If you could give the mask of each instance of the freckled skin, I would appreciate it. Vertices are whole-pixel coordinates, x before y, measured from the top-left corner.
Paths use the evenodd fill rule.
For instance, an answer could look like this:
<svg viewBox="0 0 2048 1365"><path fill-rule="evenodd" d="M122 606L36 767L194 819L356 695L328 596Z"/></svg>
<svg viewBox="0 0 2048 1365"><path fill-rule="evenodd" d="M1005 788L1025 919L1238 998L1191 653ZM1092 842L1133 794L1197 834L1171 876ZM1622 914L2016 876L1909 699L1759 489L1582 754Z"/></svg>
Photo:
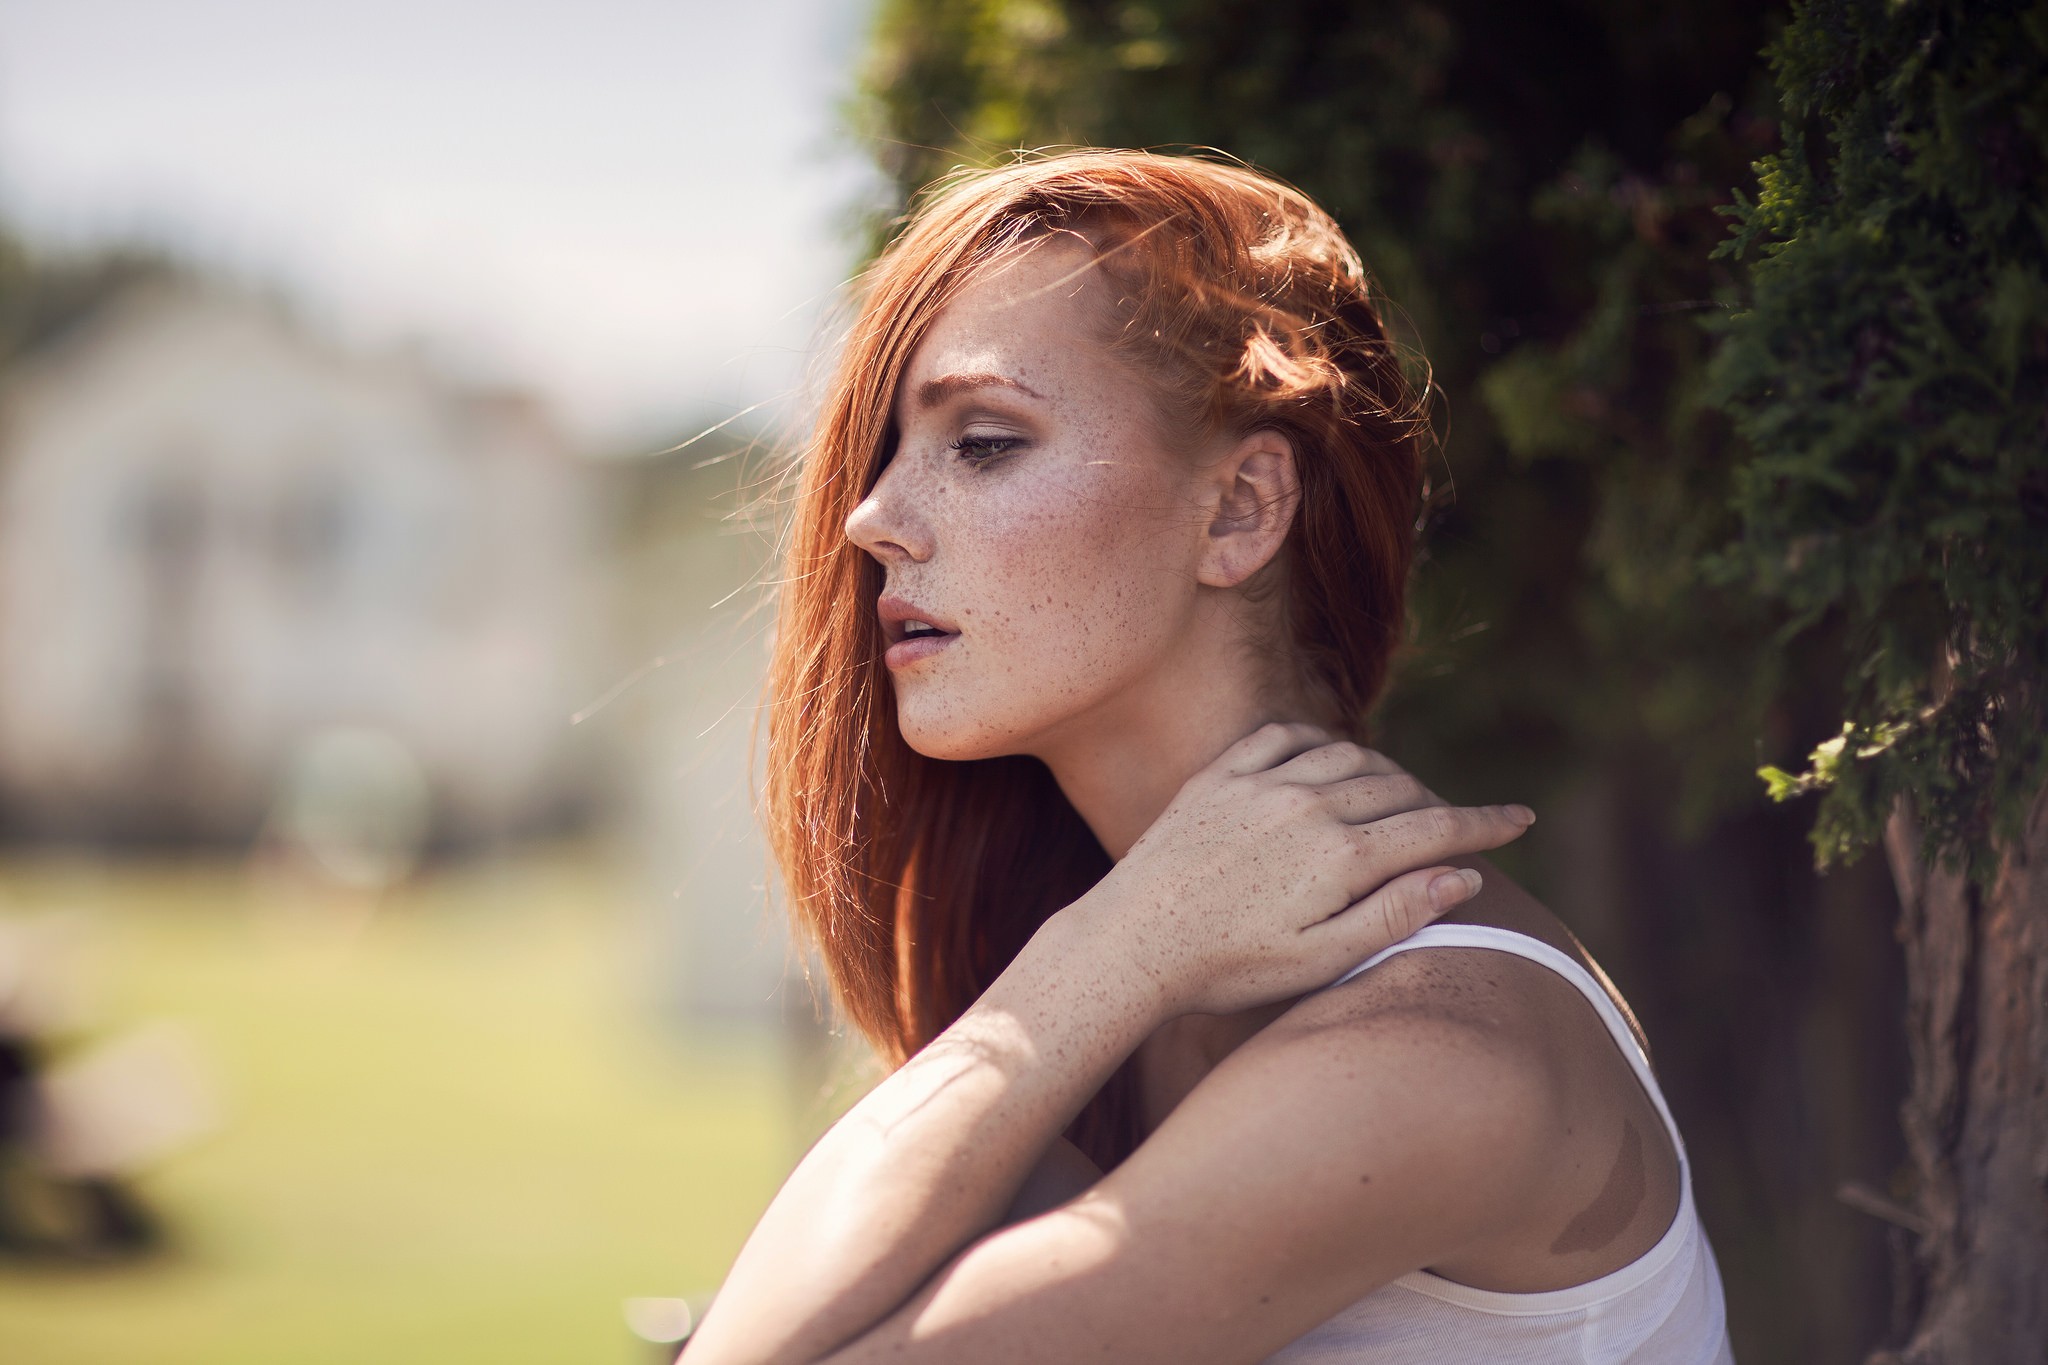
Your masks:
<svg viewBox="0 0 2048 1365"><path fill-rule="evenodd" d="M1299 916L1296 931L1338 913L1393 873L1439 854L1417 826L1358 826L1376 847L1364 860L1344 853L1344 829L1277 806L1252 809L1233 797L1168 808L1191 776L1266 721L1307 721L1341 729L1306 701L1292 666L1272 647L1281 595L1247 596L1247 585L1281 550L1298 496L1291 446L1276 433L1229 434L1187 450L1168 448L1151 387L1101 341L1103 283L1085 246L1054 236L964 287L911 352L892 403L897 439L869 496L848 516L846 535L885 569L884 590L959 632L944 648L890 672L900 732L915 751L949 761L1025 753L1043 759L1072 805L1120 865L1143 842L1153 853L1132 920L1178 929L1145 936L1144 953L1163 979L1196 982L1203 1015L1225 1015L1254 1002L1253 1026L1285 1008L1275 982L1302 969L1270 952L1274 908ZM1367 863L1384 869L1365 886L1356 874ZM1325 981L1358 960L1331 958ZM1519 832L1511 829L1477 843L1492 847Z"/></svg>
<svg viewBox="0 0 2048 1365"><path fill-rule="evenodd" d="M847 519L846 535L885 569L885 588L959 633L945 648L890 672L900 732L916 752L950 761L1026 753L1040 758L1121 869L1150 851L1152 864L1122 905L1146 961L1161 979L1203 983L1205 1002L1158 1027L1138 1050L1143 1132L1149 1133L1234 1049L1291 1010L1299 997L1274 985L1301 967L1274 956L1273 916L1294 909L1311 925L1369 889L1334 885L1329 830L1271 808L1174 800L1186 779L1267 720L1335 721L1314 711L1271 648L1273 602L1254 604L1242 585L1278 552L1287 525L1230 535L1236 486L1220 475L1246 448L1222 443L1183 453L1161 444L1149 389L1097 339L1099 280L1083 247L1054 238L961 290L913 350L893 401L897 441L872 491ZM1488 954L1416 954L1346 988L1350 1004L1319 1007L1370 1013L1387 997L1426 1029L1479 1027L1560 1039L1559 1087L1589 1112L1649 1115L1599 1189L1586 1134L1560 1148L1560 1174L1528 1212L1528 1226L1433 1267L1466 1283L1514 1292L1561 1287L1625 1263L1655 1240L1677 1202L1675 1155L1610 1040L1569 986L1537 967L1499 967ZM1488 867L1485 892L1453 916L1512 927L1573 951L1569 937L1548 913ZM1092 1185L1097 1173L1078 1152L1056 1143L1014 1202L1011 1220L1053 1207ZM1361 823L1354 830L1385 864L1409 866L1426 838L1410 825ZM959 376L999 376L1009 384L956 387L927 407L924 391ZM1359 958L1331 962L1325 981Z"/></svg>
<svg viewBox="0 0 2048 1365"><path fill-rule="evenodd" d="M1127 849L1188 774L1276 712L1267 696L1279 694L1288 719L1318 719L1284 705L1290 683L1264 674L1251 657L1250 628L1262 620L1219 566L1219 542L1210 533L1209 455L1167 451L1156 435L1150 390L1099 341L1101 283L1084 247L1055 237L966 289L942 312L909 359L894 406L899 439L873 491L848 518L847 534L886 569L886 590L938 615L960 633L945 650L891 674L900 729L911 747L931 757L956 760L1022 753L1042 757L1114 856ZM927 410L916 396L930 380L991 373L1030 387L1038 397L995 385L962 392ZM963 439L1016 442L979 465L952 447Z"/></svg>

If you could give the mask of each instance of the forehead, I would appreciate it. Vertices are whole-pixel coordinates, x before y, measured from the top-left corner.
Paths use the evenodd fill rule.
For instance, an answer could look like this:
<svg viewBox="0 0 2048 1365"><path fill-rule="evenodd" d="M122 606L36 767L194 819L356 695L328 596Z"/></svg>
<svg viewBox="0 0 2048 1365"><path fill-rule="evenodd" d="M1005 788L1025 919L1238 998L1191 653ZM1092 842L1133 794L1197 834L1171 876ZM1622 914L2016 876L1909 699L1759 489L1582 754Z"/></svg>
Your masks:
<svg viewBox="0 0 2048 1365"><path fill-rule="evenodd" d="M1108 353L1099 340L1105 284L1089 247L1071 238L1057 237L1040 240L975 275L939 313L909 358L895 396L899 421L915 415L919 387L951 375L995 375L1012 380L1050 398L1087 396L1114 385Z"/></svg>

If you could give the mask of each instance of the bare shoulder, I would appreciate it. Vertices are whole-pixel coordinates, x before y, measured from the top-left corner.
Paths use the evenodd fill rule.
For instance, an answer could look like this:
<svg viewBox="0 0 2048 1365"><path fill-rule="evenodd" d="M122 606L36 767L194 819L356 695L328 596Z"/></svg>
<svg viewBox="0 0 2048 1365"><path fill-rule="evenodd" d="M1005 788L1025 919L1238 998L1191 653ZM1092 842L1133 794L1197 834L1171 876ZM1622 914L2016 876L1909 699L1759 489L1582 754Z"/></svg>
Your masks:
<svg viewBox="0 0 2048 1365"><path fill-rule="evenodd" d="M1441 1206L1445 1192L1484 1193L1492 1229L1513 1225L1530 1189L1571 1156L1591 1093L1619 1058L1605 1030L1573 985L1545 966L1507 952L1417 947L1400 953L1338 987L1311 994L1291 1004L1216 1064L1163 1124L1188 1127L1233 1109L1267 1115L1271 1123L1311 1137L1301 1148L1341 1162L1367 1153L1401 1178L1405 1188ZM1476 901L1481 921L1538 937L1563 951L1577 949L1574 940L1534 899L1489 868L1488 887Z"/></svg>
<svg viewBox="0 0 2048 1365"><path fill-rule="evenodd" d="M1501 1120L1517 1122L1514 1147L1540 1147L1549 1128L1560 1123L1564 1076L1554 1038L1544 1029L1550 1012L1540 967L1505 954L1418 949L1400 953L1340 986L1303 998L1247 1043L1248 1057L1271 1062L1285 1053L1326 1054L1361 1075L1391 1071L1407 1080L1412 1067L1427 1067L1430 1103L1410 1107L1417 1122L1426 1122L1431 1110L1483 1101Z"/></svg>
<svg viewBox="0 0 2048 1365"><path fill-rule="evenodd" d="M1572 1108L1576 1093L1569 1051L1556 1034L1557 1006L1543 967L1506 954L1418 948L1395 956L1339 987L1306 997L1247 1042L1231 1060L1307 1084L1304 1101L1329 1108L1340 1123L1370 1122L1399 1130L1393 1149L1414 1152L1405 1176L1435 1184L1486 1186L1503 1223L1515 1222L1514 1207L1540 1175L1560 1158L1573 1135Z"/></svg>
<svg viewBox="0 0 2048 1365"><path fill-rule="evenodd" d="M1551 968L1506 950L1466 947L1423 947L1403 951L1340 986L1303 997L1275 1022L1282 1036L1294 1031L1374 1030L1400 1018L1422 1018L1456 1030L1480 1044L1555 1073L1572 1051L1588 1049L1603 1061L1616 1060L1610 1036L1577 987ZM1441 923L1504 930L1551 948L1582 967L1601 987L1642 1042L1629 1007L1563 922L1531 894L1488 865L1484 890Z"/></svg>
<svg viewBox="0 0 2048 1365"><path fill-rule="evenodd" d="M1338 1030L1378 1032L1412 1019L1454 1031L1470 1045L1507 1052L1522 1061L1541 1060L1543 1039L1531 1037L1526 1028L1555 972L1503 952L1478 952L1456 948L1424 947L1400 952L1338 986L1305 996L1290 1007L1267 1031L1276 1037Z"/></svg>
<svg viewBox="0 0 2048 1365"><path fill-rule="evenodd" d="M1547 1209L1542 1186L1564 1151L1570 1119L1556 1085L1512 1015L1462 987L1463 965L1422 962L1367 974L1374 979L1324 1004L1304 1001L1223 1057L1097 1190L1126 1210L1173 1208L1175 1225L1199 1208L1201 1224L1230 1227L1234 1246L1276 1276L1281 1269L1321 1317L1408 1271L1457 1263L1533 1236Z"/></svg>
<svg viewBox="0 0 2048 1365"><path fill-rule="evenodd" d="M1450 1141L1445 1156L1500 1164L1515 1173L1506 1197L1515 1203L1486 1233L1431 1268L1480 1287L1523 1293L1566 1287L1619 1268L1652 1247L1676 1216L1683 1181L1678 1156L1660 1112L1606 1024L1574 983L1542 963L1506 951L1448 946L1405 950L1338 987L1304 997L1244 1046L1244 1062L1293 1070L1281 1057L1319 1055L1380 1079L1362 1090L1383 1099L1388 1082L1405 1088L1400 1120L1435 1142L1480 1122L1489 1130L1483 1152ZM1563 927L1517 888L1519 900L1503 895L1473 907L1470 920L1544 941L1600 976ZM1506 881L1489 875L1489 890Z"/></svg>

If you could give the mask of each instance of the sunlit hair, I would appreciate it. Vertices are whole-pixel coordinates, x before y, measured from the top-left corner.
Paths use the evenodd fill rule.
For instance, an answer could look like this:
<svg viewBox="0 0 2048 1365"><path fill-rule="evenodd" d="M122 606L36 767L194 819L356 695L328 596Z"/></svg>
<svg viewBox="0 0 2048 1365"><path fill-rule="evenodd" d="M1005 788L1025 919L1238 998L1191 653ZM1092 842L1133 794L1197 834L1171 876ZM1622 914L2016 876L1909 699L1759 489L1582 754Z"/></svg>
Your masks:
<svg viewBox="0 0 2048 1365"><path fill-rule="evenodd" d="M797 931L820 952L839 1009L893 1067L918 1050L966 1010L1052 912L1077 899L1109 869L1109 858L1037 759L1020 756L961 762L932 760L912 751L898 731L877 610L882 568L844 535L847 517L874 486L896 443L893 401L908 359L947 302L988 267L1053 232L1086 239L1108 283L1104 340L1154 388L1161 431L1173 448L1270 427L1293 441L1303 496L1279 565L1287 643L1305 691L1360 738L1400 635L1428 434L1425 393L1392 345L1359 257L1331 218L1300 192L1243 166L1190 156L1090 149L952 177L927 191L871 270L800 467L767 691L766 817ZM1133 1076L1128 1062L1067 1133L1106 1170L1138 1142Z"/></svg>

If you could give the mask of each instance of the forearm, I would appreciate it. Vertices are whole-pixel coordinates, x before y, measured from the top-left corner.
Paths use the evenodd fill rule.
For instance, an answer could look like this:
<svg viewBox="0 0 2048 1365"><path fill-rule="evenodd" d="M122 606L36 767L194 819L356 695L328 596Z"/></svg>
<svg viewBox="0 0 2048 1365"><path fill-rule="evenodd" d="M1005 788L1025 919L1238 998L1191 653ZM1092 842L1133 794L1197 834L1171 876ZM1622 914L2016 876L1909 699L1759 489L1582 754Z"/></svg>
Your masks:
<svg viewBox="0 0 2048 1365"><path fill-rule="evenodd" d="M798 1364L816 1360L878 1324L964 1244L996 1225L1039 1155L1123 1060L1162 1019L1147 977L1132 975L1104 945L1111 912L1086 898L1051 919L958 1021L854 1106L805 1156L755 1228L683 1358L687 1365Z"/></svg>

